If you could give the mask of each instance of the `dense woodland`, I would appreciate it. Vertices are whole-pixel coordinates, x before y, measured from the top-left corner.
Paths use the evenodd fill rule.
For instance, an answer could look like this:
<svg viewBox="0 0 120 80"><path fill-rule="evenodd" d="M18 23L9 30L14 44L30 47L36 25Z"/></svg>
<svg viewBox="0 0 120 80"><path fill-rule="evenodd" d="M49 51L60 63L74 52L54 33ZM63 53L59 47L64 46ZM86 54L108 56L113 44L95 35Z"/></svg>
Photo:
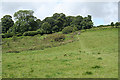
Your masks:
<svg viewBox="0 0 120 80"><path fill-rule="evenodd" d="M67 33L73 32L78 30L85 29L89 29L93 27L93 22L91 18L92 18L91 15L86 16L88 17L83 17L79 15L77 16L66 16L65 14L61 13L56 13L52 15L54 16L48 17L47 17L43 20L37 19L37 17L33 16L34 12L35 11L29 10L20 10L14 13L15 23L12 19L12 16L10 15L6 15L2 17L4 18L1 18L1 22L0 22L2 26L2 31L3 35L2 33L3 38L6 37L11 37L15 35L16 36L33 36L37 34L41 34L41 35L45 34L49 34L62 31L62 32L66 34ZM119 26L120 24L119 22L116 22L114 25L113 21L110 25L112 26L117 25L115 26ZM101 26L97 26L100 27L104 25L99 25Z"/></svg>

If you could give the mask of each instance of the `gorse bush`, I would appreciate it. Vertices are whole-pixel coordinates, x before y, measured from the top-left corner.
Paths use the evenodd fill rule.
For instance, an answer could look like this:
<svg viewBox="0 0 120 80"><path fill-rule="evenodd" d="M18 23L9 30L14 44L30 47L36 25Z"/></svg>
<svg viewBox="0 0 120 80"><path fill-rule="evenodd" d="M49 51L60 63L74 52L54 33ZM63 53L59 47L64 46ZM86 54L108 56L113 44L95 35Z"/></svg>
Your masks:
<svg viewBox="0 0 120 80"><path fill-rule="evenodd" d="M37 31L27 31L29 32L25 32L24 31L23 36L33 36L39 34Z"/></svg>
<svg viewBox="0 0 120 80"><path fill-rule="evenodd" d="M63 34L67 34L73 32L73 27L69 26L65 27L62 31Z"/></svg>

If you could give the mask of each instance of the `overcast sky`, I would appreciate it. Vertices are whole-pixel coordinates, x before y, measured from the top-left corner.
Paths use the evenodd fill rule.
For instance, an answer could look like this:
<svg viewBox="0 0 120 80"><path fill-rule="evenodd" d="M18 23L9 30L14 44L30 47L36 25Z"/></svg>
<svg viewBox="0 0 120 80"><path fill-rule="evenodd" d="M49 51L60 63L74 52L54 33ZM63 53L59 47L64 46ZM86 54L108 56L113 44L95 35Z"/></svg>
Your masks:
<svg viewBox="0 0 120 80"><path fill-rule="evenodd" d="M9 14L13 17L14 13L19 10L33 10L34 12L34 16L35 16L40 19L42 20L46 17L52 16L55 13L63 13L67 15L65 16L73 15L71 16L75 16L80 15L86 17L84 16L91 15L92 17L92 19L94 23L94 25L109 24L112 22L117 22L118 20L118 3L116 2L111 2L113 1L109 2L80 2L72 0L73 1L69 0L62 0L46 1L48 2L44 1L45 2L41 1L35 1L23 2L23 0L19 1L21 2L16 2L14 1L10 2L8 1L0 2L0 5L2 5L0 8L0 17L1 19L4 15Z"/></svg>

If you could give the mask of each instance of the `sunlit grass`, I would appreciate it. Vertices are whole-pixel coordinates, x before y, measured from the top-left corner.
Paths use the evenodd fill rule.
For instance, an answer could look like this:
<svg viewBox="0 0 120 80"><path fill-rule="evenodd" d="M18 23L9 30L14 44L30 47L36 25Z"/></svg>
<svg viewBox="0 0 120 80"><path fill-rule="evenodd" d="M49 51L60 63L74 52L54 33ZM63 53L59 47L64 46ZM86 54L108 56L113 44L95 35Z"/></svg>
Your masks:
<svg viewBox="0 0 120 80"><path fill-rule="evenodd" d="M2 69L3 70L2 75L5 78L117 78L118 76L118 30L116 27L115 29L109 28L111 29L96 30L90 31L88 30L84 32L79 35L77 35L77 38L79 38L79 41L75 41L71 43L67 43L67 44L55 47L47 48L46 48L43 50L36 50L26 51L22 51L19 53L3 53L3 59L2 57L3 62ZM26 41L31 41L31 39L29 39Z"/></svg>

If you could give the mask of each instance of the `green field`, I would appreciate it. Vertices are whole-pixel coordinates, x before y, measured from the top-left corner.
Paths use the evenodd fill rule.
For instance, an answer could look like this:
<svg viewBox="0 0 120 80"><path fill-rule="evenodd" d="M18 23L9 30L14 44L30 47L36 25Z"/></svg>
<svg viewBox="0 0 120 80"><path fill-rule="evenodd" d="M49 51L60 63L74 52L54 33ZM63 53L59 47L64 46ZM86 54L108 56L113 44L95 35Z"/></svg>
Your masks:
<svg viewBox="0 0 120 80"><path fill-rule="evenodd" d="M8 45L7 47L8 44L3 45L2 62L2 77L5 78L117 78L118 76L118 29L116 28L107 28L109 29L105 29L95 30L93 29L83 32L79 35L75 35L75 41L58 46L50 47L42 49L39 50L39 46L37 46L35 50L28 50L27 48L23 49L17 49L21 52L17 53L6 53L7 50L9 50ZM18 48L17 46L22 46L20 43L20 41L23 45L22 37L22 39L18 39L19 43L19 44L15 45L13 41L13 43L14 47L12 46L11 50L12 49L14 48L14 50ZM12 44L12 40L10 39L3 39L3 42ZM26 39L27 43L28 41L29 43L32 38L30 39ZM31 46L33 45L28 45L26 42L27 46ZM41 45L42 43L41 44L37 44L37 45Z"/></svg>

